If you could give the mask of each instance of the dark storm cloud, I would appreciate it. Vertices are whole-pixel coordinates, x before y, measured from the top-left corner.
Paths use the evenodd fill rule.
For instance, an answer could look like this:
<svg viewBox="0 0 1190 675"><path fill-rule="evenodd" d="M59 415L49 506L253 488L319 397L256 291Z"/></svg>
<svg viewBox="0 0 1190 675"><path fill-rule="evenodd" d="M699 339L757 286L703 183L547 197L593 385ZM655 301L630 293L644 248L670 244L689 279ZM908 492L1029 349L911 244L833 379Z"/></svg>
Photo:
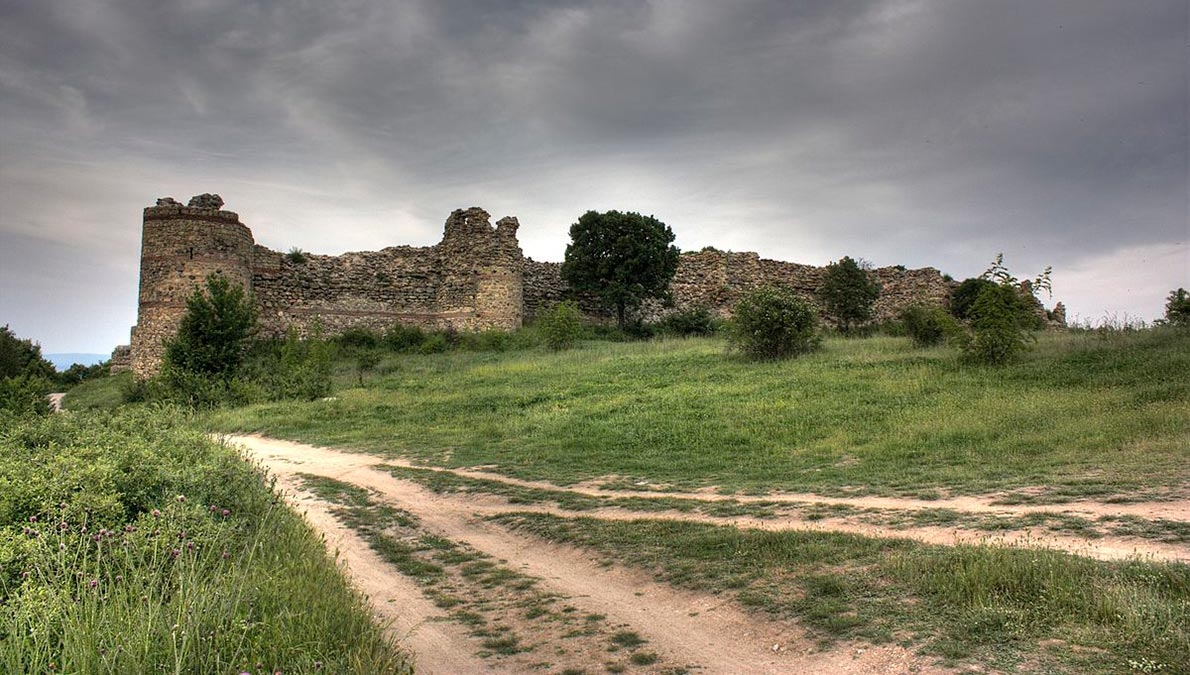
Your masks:
<svg viewBox="0 0 1190 675"><path fill-rule="evenodd" d="M977 273L1000 250L1026 275L1048 264L1071 270L1081 288L1058 289L1065 298L1111 282L1087 271L1148 256L1166 266L1150 285L1175 285L1186 276L1187 238L1187 5L1183 0L1115 1L826 2L678 0L643 2L561 2L134 0L0 0L0 223L6 233L105 251L135 267L137 213L156 196L220 191L268 246L332 252L400 243L432 244L449 209L474 204L522 218L522 247L537 258L559 259L569 223L588 207L652 212L673 226L682 245L758 250L766 256L820 263L849 253L883 264L934 265L961 277ZM8 289L0 299L4 313L26 311L32 300Z"/></svg>

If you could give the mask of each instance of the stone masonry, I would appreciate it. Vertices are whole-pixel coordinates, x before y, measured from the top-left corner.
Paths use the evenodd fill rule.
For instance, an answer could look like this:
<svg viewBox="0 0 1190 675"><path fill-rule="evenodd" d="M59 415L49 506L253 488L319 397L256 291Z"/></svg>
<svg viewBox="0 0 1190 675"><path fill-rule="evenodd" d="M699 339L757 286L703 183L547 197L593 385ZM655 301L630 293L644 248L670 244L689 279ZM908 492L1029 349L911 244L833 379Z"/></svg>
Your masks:
<svg viewBox="0 0 1190 675"><path fill-rule="evenodd" d="M132 329L131 346L118 347L113 359L113 370L130 369L139 377L153 376L160 368L165 341L175 335L188 298L209 274L221 274L246 287L258 306L262 335L281 337L294 330L298 336L338 334L353 327L381 330L397 324L453 330L516 329L546 308L570 295L557 263L537 262L524 257L517 241L518 220L507 216L491 226L489 213L477 207L452 212L445 223L442 241L431 247L395 246L372 252L354 252L336 256L276 252L255 243L251 232L234 212L222 210L223 201L218 195L204 194L192 198L186 206L167 196L144 210L137 326ZM825 268L760 258L758 254L709 250L682 254L671 288L673 304L646 303L643 317L652 322L671 312L703 307L724 318L747 291L765 285L783 284L813 302L825 276ZM914 303L946 305L954 283L933 268L915 269L888 267L872 270L883 289L874 307L877 320L891 319L902 307ZM581 309L593 320L610 320L610 315L591 298L578 297Z"/></svg>

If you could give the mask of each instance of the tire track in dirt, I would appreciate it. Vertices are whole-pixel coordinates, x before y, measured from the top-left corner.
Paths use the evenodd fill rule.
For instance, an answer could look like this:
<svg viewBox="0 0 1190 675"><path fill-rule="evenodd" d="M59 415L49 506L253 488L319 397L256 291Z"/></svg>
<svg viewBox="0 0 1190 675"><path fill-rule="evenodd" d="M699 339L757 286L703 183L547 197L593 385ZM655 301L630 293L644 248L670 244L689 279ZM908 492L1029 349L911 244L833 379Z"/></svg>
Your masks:
<svg viewBox="0 0 1190 675"><path fill-rule="evenodd" d="M352 577L371 598L380 616L398 621L393 628L414 654L420 673L512 672L509 664L473 656L474 642L459 628L433 622L444 614L423 598L419 587L382 563L361 538L337 522L327 506L301 490L297 474L306 473L337 479L376 491L388 503L417 515L426 530L507 561L515 570L540 579L542 585L588 612L606 615L611 622L629 626L644 637L669 666L691 664L699 674L753 673L759 675L826 673L845 675L889 675L910 672L926 675L952 673L897 645L865 646L842 644L827 652L818 651L796 622L776 622L743 611L721 597L678 590L656 582L645 571L603 566L577 549L515 534L477 516L474 500L439 495L375 468L378 458L257 437L232 436L225 440L243 446L274 473L296 507L305 509L313 524L326 533L346 561ZM632 672L662 672L633 666Z"/></svg>

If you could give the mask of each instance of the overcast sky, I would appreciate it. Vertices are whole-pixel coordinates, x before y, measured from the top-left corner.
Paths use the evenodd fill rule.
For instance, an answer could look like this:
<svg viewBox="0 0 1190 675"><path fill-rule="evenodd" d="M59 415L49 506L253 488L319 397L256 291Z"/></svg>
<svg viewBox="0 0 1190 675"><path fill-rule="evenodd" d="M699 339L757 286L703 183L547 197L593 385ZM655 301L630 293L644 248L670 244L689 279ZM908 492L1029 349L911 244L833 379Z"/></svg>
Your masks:
<svg viewBox="0 0 1190 675"><path fill-rule="evenodd" d="M627 209L653 215L671 226L683 251L710 246L819 265L849 255L881 265L933 266L959 279L980 274L999 251L1017 276L1030 277L1052 264L1054 300L1064 300L1072 319L1157 318L1171 289L1190 285L1190 72L1190 4L1184 0L637 1L253 0L0 0L0 321L49 351L105 352L126 341L135 320L141 209L161 197L218 192L264 246L328 253L436 243L450 210L475 205L520 219L521 248L535 260L562 260L570 223L587 210Z"/></svg>

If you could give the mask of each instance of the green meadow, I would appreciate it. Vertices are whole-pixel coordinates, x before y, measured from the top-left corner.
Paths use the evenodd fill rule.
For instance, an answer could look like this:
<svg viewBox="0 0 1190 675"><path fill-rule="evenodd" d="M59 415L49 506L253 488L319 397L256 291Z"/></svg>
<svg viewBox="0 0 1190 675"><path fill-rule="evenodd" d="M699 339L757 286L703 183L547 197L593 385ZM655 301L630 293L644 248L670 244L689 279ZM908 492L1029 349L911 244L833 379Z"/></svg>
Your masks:
<svg viewBox="0 0 1190 675"><path fill-rule="evenodd" d="M906 338L828 339L822 351L786 362L748 362L726 354L722 340L680 339L630 343L589 342L571 351L458 352L436 355L386 355L361 388L345 374L335 396L319 401L262 404L216 412L209 420L219 430L261 433L449 466L487 466L509 475L566 484L593 479L679 488L715 486L726 492L804 491L817 493L929 496L1029 490L1030 499L1088 497L1125 500L1164 495L1185 486L1190 478L1190 342L1183 331L1150 331L1106 336L1092 332L1046 333L1024 358L1004 368L964 365L952 349L914 349Z"/></svg>

